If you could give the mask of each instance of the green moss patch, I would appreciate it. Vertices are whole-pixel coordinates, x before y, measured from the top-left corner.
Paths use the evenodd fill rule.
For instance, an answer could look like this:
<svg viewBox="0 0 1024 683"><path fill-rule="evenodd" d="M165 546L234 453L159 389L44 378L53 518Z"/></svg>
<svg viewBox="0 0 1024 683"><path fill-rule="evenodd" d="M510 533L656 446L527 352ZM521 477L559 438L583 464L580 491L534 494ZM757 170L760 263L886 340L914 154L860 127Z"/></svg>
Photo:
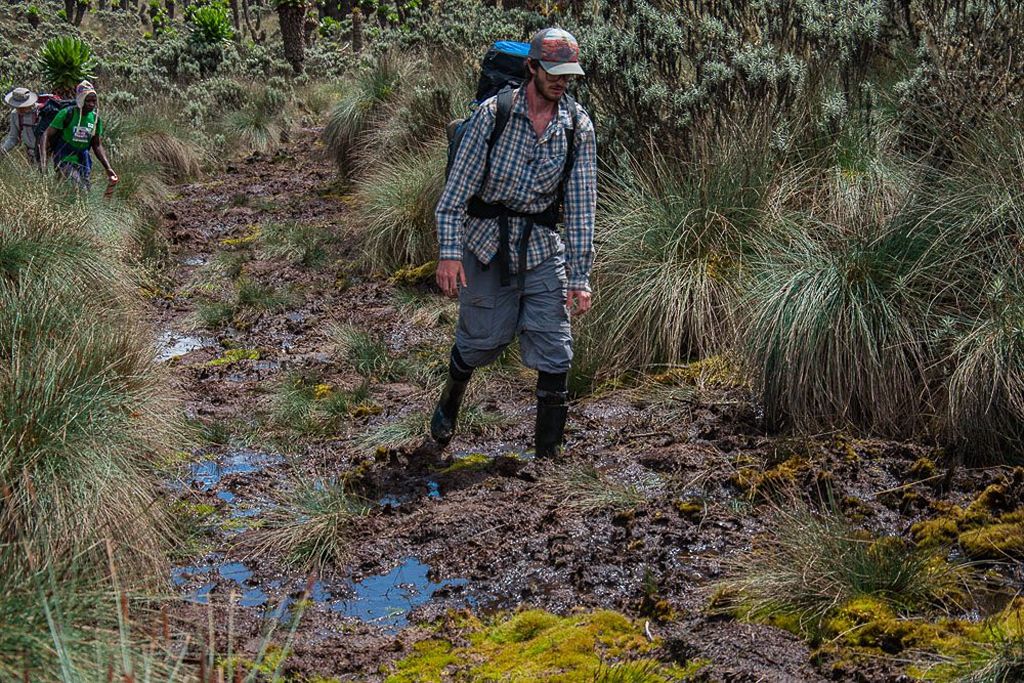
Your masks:
<svg viewBox="0 0 1024 683"><path fill-rule="evenodd" d="M245 360L259 360L260 354L258 350L254 349L235 348L227 350L219 357L208 362L206 365L212 367L227 366Z"/></svg>
<svg viewBox="0 0 1024 683"><path fill-rule="evenodd" d="M437 261L433 260L418 266L407 266L402 268L395 272L389 280L390 283L399 286L414 286L428 281L433 278L437 268Z"/></svg>
<svg viewBox="0 0 1024 683"><path fill-rule="evenodd" d="M465 622L465 645L457 645L444 640L428 640L417 644L410 656L397 663L395 671L386 679L387 683L494 680L499 681L547 681L551 683L579 683L602 680L599 676L614 672L615 667L608 662L630 662L630 667L641 666L646 677L640 679L653 683L688 680L704 666L703 662L684 667L665 665L650 659L649 655L658 645L645 638L642 626L616 612L600 611L563 617L539 610L528 610L487 625L472 617Z"/></svg>
<svg viewBox="0 0 1024 683"><path fill-rule="evenodd" d="M992 484L985 489L965 508L954 506L940 507L941 516L914 524L911 529L912 536L920 547L935 547L957 543L968 558L979 560L1001 560L1024 557L1024 507L1012 510L1013 498L1004 484Z"/></svg>

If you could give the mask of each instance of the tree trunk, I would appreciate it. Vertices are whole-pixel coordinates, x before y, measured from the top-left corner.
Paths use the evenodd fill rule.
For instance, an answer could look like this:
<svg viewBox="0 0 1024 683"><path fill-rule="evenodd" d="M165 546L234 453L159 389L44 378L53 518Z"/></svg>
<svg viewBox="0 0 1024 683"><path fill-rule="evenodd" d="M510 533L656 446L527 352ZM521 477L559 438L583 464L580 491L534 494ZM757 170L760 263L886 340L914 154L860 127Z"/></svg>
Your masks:
<svg viewBox="0 0 1024 683"><path fill-rule="evenodd" d="M230 0L230 7L232 15L233 25L235 30L236 36L240 38L242 35L242 27L240 19L239 0Z"/></svg>
<svg viewBox="0 0 1024 683"><path fill-rule="evenodd" d="M311 12L307 10L305 19L304 20L304 46L308 47L312 46L317 34L316 32L319 26L319 22L316 16Z"/></svg>
<svg viewBox="0 0 1024 683"><path fill-rule="evenodd" d="M242 0L241 12L246 27L252 40L257 43L262 43L263 38L251 24L250 15L250 10L248 0Z"/></svg>
<svg viewBox="0 0 1024 683"><path fill-rule="evenodd" d="M362 51L363 25L363 16L360 7L353 7L351 16L352 18L351 39L352 43L352 49L354 53L358 53Z"/></svg>
<svg viewBox="0 0 1024 683"><path fill-rule="evenodd" d="M165 8L167 12L169 20L174 20L175 16L175 12L176 6L175 0L165 0Z"/></svg>
<svg viewBox="0 0 1024 683"><path fill-rule="evenodd" d="M77 2L76 0L64 0L64 7L65 11L66 19L69 23L73 23Z"/></svg>
<svg viewBox="0 0 1024 683"><path fill-rule="evenodd" d="M74 20L73 24L77 27L81 26L84 16L88 8L88 4L85 2L76 1Z"/></svg>
<svg viewBox="0 0 1024 683"><path fill-rule="evenodd" d="M282 3L278 5L279 20L284 46L285 56L296 74L301 74L303 70L304 54L304 25L306 9L304 5L294 6L296 5Z"/></svg>

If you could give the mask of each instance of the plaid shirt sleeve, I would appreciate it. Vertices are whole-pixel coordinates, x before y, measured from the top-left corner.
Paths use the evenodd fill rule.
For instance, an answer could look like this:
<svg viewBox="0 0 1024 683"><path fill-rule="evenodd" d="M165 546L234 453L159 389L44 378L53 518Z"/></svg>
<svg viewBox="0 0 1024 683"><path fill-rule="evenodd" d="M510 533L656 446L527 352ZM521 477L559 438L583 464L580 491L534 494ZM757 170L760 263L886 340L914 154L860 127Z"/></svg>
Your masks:
<svg viewBox="0 0 1024 683"><path fill-rule="evenodd" d="M463 252L463 242L462 229L466 219L466 206L469 199L478 192L484 179L487 154L487 142L494 125L495 115L494 102L482 104L471 117L464 137L456 153L446 185L435 211L441 260L461 260Z"/></svg>
<svg viewBox="0 0 1024 683"><path fill-rule="evenodd" d="M597 149L595 128L589 116L581 110L578 115L578 130L576 134L576 160L566 186L564 209L564 217L567 246L568 288L573 290L590 291L589 278L594 258L593 239L597 192Z"/></svg>

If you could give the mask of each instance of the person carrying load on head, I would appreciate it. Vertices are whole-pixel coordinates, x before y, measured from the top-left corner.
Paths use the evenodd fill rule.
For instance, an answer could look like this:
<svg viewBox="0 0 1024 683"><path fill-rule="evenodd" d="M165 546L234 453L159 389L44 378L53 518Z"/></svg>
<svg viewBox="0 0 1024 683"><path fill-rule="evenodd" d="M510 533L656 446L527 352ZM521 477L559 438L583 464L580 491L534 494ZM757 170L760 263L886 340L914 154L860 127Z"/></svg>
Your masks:
<svg viewBox="0 0 1024 683"><path fill-rule="evenodd" d="M97 112L98 97L90 81L82 81L76 88L75 105L59 110L47 129L41 146L43 167L51 144L55 142L53 156L55 166L58 173L82 190L88 190L92 163L90 151L94 152L106 171L111 185L117 183L118 177L112 168L102 144L103 122Z"/></svg>
<svg viewBox="0 0 1024 683"><path fill-rule="evenodd" d="M4 103L11 108L7 135L0 146L0 153L5 154L9 153L20 144L24 145L29 161L34 164L39 164L39 155L35 127L38 121L38 114L36 106L39 96L28 88L20 87L12 90L4 98Z"/></svg>
<svg viewBox="0 0 1024 683"><path fill-rule="evenodd" d="M517 335L524 364L538 371L535 451L537 458L553 457L561 451L567 412L567 376L573 356L570 316L584 313L591 307L590 273L593 261L593 239L597 177L596 133L590 117L567 93L569 79L584 73L578 62L579 46L573 35L553 27L536 32L525 52L524 84L516 83L482 102L468 121L450 126L449 177L435 212L440 249L436 280L446 296L459 296L459 316L446 384L430 423L431 436L442 449L452 440L462 398L474 369L492 363ZM564 224L564 242L556 227ZM485 57L484 78L489 75Z"/></svg>

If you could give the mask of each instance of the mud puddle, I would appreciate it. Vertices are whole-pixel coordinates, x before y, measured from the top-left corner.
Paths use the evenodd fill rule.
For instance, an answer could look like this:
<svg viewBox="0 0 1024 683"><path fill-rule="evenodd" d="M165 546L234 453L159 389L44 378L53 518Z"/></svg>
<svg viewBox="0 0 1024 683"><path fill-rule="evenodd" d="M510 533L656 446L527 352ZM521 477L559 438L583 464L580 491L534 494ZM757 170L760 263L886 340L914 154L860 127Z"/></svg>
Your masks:
<svg viewBox="0 0 1024 683"><path fill-rule="evenodd" d="M405 503L416 500L419 497L415 495L396 495L388 494L378 498L378 504L382 507L391 507L395 508L399 507ZM426 489L427 487L426 497L430 499L440 499L442 496L439 483L433 479L426 481Z"/></svg>
<svg viewBox="0 0 1024 683"><path fill-rule="evenodd" d="M351 579L336 583L316 581L310 585L309 597L315 609L323 610L343 618L377 626L386 632L393 633L409 625L410 613L434 599L452 599L462 605L473 607L476 601L465 592L469 584L467 579L436 579L431 577L431 567L416 557L404 558L392 571L355 581ZM245 608L265 607L261 618L288 622L293 616L294 596L302 592L302 581L293 582L292 590L282 592L286 581L272 580L262 585L253 580L253 571L243 562L225 560L223 555L215 553L202 563L172 568L170 578L173 585L184 592L183 599L189 602L205 605L216 595L226 595L234 591L237 606Z"/></svg>
<svg viewBox="0 0 1024 683"><path fill-rule="evenodd" d="M155 358L156 362L163 363L184 356L195 351L216 346L217 342L209 337L184 334L172 331L165 331L159 335L156 341L157 352Z"/></svg>
<svg viewBox="0 0 1024 683"><path fill-rule="evenodd" d="M222 479L231 475L243 475L256 473L268 467L284 463L284 457L277 454L270 454L246 449L232 450L220 458L201 461L191 465L189 474L185 481L186 485L192 486L202 491L209 491L219 485ZM229 503L235 502L235 495L229 493L231 500L224 500Z"/></svg>
<svg viewBox="0 0 1024 683"><path fill-rule="evenodd" d="M396 631L408 625L410 613L416 608L426 604L435 597L446 597L464 590L469 584L468 580L459 578L436 580L432 578L430 566L414 557L403 558L400 564L388 573L368 577L358 581L349 580L336 588L317 582L311 592L311 600L336 614L379 626L386 631ZM471 606L475 602L468 596L464 596L464 603Z"/></svg>

